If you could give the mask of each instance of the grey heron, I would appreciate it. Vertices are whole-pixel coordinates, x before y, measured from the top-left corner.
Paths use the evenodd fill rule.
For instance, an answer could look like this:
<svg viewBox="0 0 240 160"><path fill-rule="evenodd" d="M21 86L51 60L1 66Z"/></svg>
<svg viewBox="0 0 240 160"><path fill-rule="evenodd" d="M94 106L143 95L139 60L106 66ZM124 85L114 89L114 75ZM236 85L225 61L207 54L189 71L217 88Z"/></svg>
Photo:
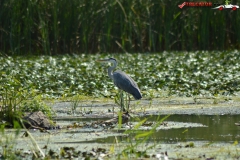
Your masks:
<svg viewBox="0 0 240 160"><path fill-rule="evenodd" d="M124 91L130 94L137 100L141 99L142 97L140 90L138 86L134 80L128 75L124 72L119 70L113 71L117 66L117 60L113 58L107 58L109 59L97 60L100 62L108 62L113 63L113 66L110 66L108 69L108 76L112 79L114 83L119 89ZM124 112L125 111L124 107L122 105L122 95L121 98L121 108Z"/></svg>

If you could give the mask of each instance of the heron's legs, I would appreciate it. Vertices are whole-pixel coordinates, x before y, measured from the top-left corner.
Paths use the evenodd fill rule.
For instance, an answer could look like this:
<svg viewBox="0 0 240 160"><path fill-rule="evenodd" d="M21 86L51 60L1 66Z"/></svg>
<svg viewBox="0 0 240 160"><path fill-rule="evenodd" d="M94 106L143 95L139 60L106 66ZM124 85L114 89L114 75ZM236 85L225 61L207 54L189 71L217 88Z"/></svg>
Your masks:
<svg viewBox="0 0 240 160"><path fill-rule="evenodd" d="M119 111L124 112L129 111L130 101L130 96L127 92L126 94L126 98L124 100L124 94L122 90L120 90L120 104L121 110ZM127 107L126 109L124 108Z"/></svg>
<svg viewBox="0 0 240 160"><path fill-rule="evenodd" d="M123 92L124 91L120 90L120 102L121 108L121 112L125 110L124 107L124 101L123 96Z"/></svg>
<svg viewBox="0 0 240 160"><path fill-rule="evenodd" d="M127 96L126 101L128 97L127 110L128 111L129 111L130 101L130 96L127 92Z"/></svg>

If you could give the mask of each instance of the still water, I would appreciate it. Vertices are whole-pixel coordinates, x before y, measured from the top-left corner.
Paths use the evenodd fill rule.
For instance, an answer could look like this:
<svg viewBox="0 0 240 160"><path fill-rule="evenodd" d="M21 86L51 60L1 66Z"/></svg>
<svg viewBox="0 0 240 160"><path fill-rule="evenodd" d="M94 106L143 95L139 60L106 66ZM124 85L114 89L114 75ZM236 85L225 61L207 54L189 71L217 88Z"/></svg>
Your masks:
<svg viewBox="0 0 240 160"><path fill-rule="evenodd" d="M208 127L204 127L184 128L176 129L160 130L154 133L149 140L152 141L158 142L173 143L187 141L199 141L222 142L232 142L236 141L240 142L240 126L236 126L235 123L239 123L240 119L240 115L217 115L213 116L207 115L172 115L165 120L166 121L183 122L200 123ZM110 138L99 139L94 142L103 143L107 143L111 142L112 143L114 141L115 137L108 137ZM156 116L150 116L152 117L147 117L149 122L150 121L156 121L158 117ZM121 137L116 137L121 141L126 141L130 137L123 136ZM134 135L131 136L134 137Z"/></svg>

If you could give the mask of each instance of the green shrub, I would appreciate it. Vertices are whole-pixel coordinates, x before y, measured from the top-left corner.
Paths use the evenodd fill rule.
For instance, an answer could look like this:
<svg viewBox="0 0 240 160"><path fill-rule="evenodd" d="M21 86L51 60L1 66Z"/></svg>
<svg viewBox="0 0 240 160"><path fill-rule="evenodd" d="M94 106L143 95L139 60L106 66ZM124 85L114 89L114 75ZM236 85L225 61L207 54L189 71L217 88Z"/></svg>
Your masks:
<svg viewBox="0 0 240 160"><path fill-rule="evenodd" d="M42 100L41 102L41 99L37 97L36 96L33 100L29 100L25 101L22 103L20 108L21 112L31 112L42 111L47 117L52 118L53 114L54 114L50 106L46 105Z"/></svg>

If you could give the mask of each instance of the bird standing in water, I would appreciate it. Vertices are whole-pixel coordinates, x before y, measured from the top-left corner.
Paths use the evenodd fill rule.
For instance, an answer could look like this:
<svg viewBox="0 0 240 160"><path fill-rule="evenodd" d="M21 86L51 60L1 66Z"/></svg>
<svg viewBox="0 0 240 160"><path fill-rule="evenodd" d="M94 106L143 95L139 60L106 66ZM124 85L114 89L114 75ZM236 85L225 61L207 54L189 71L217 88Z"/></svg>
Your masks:
<svg viewBox="0 0 240 160"><path fill-rule="evenodd" d="M113 58L108 58L110 59L97 60L100 62L108 62L113 63L113 66L110 66L108 69L108 76L112 79L114 83L121 91L121 110L124 111L125 111L125 109L122 103L123 103L123 101L122 90L130 94L137 100L141 99L142 97L140 90L138 87L138 86L134 80L128 75L124 72L119 70L113 71L116 68L117 64L117 60ZM130 99L129 100L130 102ZM128 109L127 110L128 112Z"/></svg>

